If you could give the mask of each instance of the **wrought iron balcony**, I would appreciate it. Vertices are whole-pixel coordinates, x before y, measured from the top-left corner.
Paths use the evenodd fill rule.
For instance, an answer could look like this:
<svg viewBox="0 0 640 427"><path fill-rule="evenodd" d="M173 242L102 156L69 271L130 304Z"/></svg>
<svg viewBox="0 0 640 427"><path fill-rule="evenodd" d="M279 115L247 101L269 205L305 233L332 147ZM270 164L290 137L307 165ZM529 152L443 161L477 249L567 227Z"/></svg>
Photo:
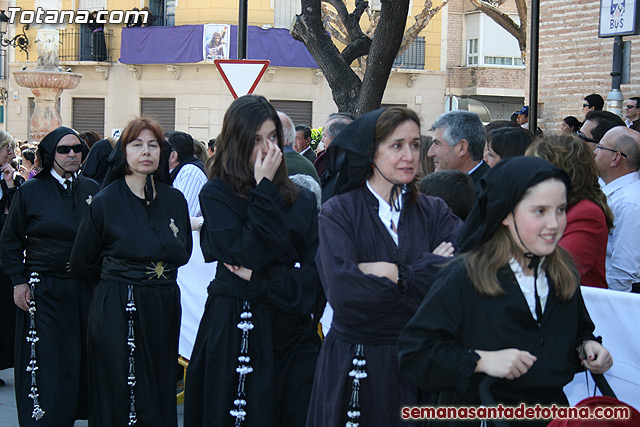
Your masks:
<svg viewBox="0 0 640 427"><path fill-rule="evenodd" d="M61 43L59 57L60 61L82 61L105 62L112 62L111 53L111 45L113 32L110 28L102 31L92 32L89 27L84 25L78 28L74 28L60 31L60 41Z"/></svg>

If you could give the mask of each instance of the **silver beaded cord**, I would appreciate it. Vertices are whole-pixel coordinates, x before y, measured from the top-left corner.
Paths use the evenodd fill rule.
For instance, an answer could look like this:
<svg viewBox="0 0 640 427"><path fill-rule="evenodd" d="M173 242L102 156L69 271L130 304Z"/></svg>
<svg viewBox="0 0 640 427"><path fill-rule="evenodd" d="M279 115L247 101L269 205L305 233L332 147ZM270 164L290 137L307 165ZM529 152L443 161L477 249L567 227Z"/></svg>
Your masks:
<svg viewBox="0 0 640 427"><path fill-rule="evenodd" d="M135 396L134 389L136 384L135 369L135 343L134 320L134 313L136 309L134 297L134 285L130 284L128 287L128 295L126 309L128 316L128 328L127 345L129 348L129 355L128 359L129 363L129 373L127 379L127 383L130 389L130 401L128 425L131 426L137 424L137 416L135 406Z"/></svg>
<svg viewBox="0 0 640 427"><path fill-rule="evenodd" d="M29 396L33 401L33 409L31 417L36 420L43 418L45 411L40 407L38 399L39 395L36 377L36 371L38 370L36 354L36 344L39 340L36 330L36 323L35 319L36 309L36 305L35 290L36 284L40 282L39 274L36 272L32 272L29 282L30 290L29 315L30 323L26 341L30 343L30 359L26 371L31 373L31 384Z"/></svg>
<svg viewBox="0 0 640 427"><path fill-rule="evenodd" d="M349 376L353 378L352 387L352 391L347 413L348 419L345 427L359 427L359 422L361 414L359 406L359 401L360 381L367 377L366 368L366 361L364 353L364 348L363 344L356 344L355 358L352 361L352 370L349 372Z"/></svg>
<svg viewBox="0 0 640 427"><path fill-rule="evenodd" d="M235 408L229 412L235 419L235 427L241 427L246 415L246 411L243 407L247 404L246 400L245 385L246 375L254 371L250 364L250 359L248 351L249 341L248 342L249 331L255 327L251 321L252 315L250 308L250 303L247 301L243 301L243 311L240 315L240 321L237 326L242 332L240 355L238 357L238 366L235 371L239 374L239 381L237 394L234 402Z"/></svg>

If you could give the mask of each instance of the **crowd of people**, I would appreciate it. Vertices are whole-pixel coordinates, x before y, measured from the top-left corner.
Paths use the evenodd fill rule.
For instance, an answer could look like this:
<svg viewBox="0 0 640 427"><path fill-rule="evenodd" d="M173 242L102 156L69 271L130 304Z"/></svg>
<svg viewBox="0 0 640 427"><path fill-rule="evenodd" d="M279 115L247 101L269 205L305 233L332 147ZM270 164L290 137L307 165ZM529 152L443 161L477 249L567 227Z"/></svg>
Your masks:
<svg viewBox="0 0 640 427"><path fill-rule="evenodd" d="M400 409L405 406L480 406L479 384L486 375L499 378L492 391L498 404L568 404L563 388L580 369L603 374L614 362L598 336L581 297L581 285L640 293L640 253L635 246L640 210L640 135L630 114L627 122L605 111L592 95L585 98L585 123L566 118L562 134L535 135L527 129L528 107L520 110L516 121L496 121L485 126L474 112L445 112L431 126L431 137L420 134L424 125L413 110L402 107L379 109L356 117L347 113L332 114L323 127L322 144L317 153L311 146L311 129L276 110L263 96L247 95L234 100L225 114L220 134L205 144L180 131L165 132L156 120L141 117L128 123L118 141L60 126L34 147L21 146L22 165L13 164L15 140L0 131L0 188L1 338L0 370L14 365L19 425L73 426L75 419L89 419L89 426L177 426L176 387L179 354L188 366L184 380L184 426L401 426ZM626 110L637 109L639 98L629 98Z"/></svg>

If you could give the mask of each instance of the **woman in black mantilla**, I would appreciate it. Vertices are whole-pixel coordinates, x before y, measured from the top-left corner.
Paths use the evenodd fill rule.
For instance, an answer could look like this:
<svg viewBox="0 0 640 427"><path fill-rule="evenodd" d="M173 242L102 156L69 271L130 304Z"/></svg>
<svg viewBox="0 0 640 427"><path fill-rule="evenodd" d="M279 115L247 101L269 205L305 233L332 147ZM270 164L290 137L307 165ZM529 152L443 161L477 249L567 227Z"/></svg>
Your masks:
<svg viewBox="0 0 640 427"><path fill-rule="evenodd" d="M404 426L399 412L402 406L419 404L425 398L409 380L401 376L397 368L396 341L401 329L414 313L432 283L440 267L453 252L452 242L462 224L441 199L419 194L415 177L419 173L420 137L420 120L414 111L405 108L393 107L367 113L352 123L337 136L328 149L330 163L337 158L345 158L336 179L336 195L325 203L319 217L320 243L316 259L327 298L334 312L331 328L322 346L315 374L312 397L306 425L310 427L343 426Z"/></svg>
<svg viewBox="0 0 640 427"><path fill-rule="evenodd" d="M208 287L209 295L187 372L184 425L191 427L256 426L302 426L306 416L317 353L316 322L311 319L320 285L314 259L317 247L317 211L315 198L309 191L298 188L288 178L282 156L282 126L276 112L263 96L248 95L236 99L226 111L210 174L211 178L199 194L204 223L201 232L201 245L206 262L218 260L216 277Z"/></svg>
<svg viewBox="0 0 640 427"><path fill-rule="evenodd" d="M398 352L400 371L418 385L434 393L432 401L433 406L480 406L479 383L487 375L500 379L491 387L496 403L514 406L524 403L530 406L555 404L569 406L562 389L582 366L597 374L606 371L613 364L610 354L593 335L594 326L589 317L580 292L579 277L569 254L557 245L566 226L566 210L570 181L563 170L542 159L520 156L501 161L482 178L483 188L459 236L461 256L444 268L413 318L408 322L399 337ZM550 420L535 420L525 425L546 426ZM432 420L433 426L445 422Z"/></svg>
<svg viewBox="0 0 640 427"><path fill-rule="evenodd" d="M189 260L192 245L190 221L186 201L180 192L161 182L154 175L159 166L163 133L159 124L151 119L142 118L131 121L124 130L118 146L114 151L112 161L114 181L106 187L93 199L88 213L81 224L71 257L71 269L77 277L98 280L89 315L89 424L95 427L106 427L132 425L155 427L177 426L175 393L180 315L180 298L176 278L177 268Z"/></svg>
<svg viewBox="0 0 640 427"><path fill-rule="evenodd" d="M11 208L2 232L0 250L0 259L6 273L12 277L14 302L19 307L16 325L15 377L18 415L21 426L73 426L74 419L87 419L86 362L86 332L88 309L93 284L74 278L69 269L70 254L80 222L88 208L88 204L99 188L96 182L86 177L77 176L77 171L88 150L75 131L65 127L59 127L44 137L38 148L42 169L36 176L19 187L11 203Z"/></svg>
<svg viewBox="0 0 640 427"><path fill-rule="evenodd" d="M9 276L0 269L0 371L14 366L14 345L15 327L16 307L13 301L13 287ZM16 147L16 143L12 136L4 131L0 130L0 170L1 174L0 181L0 232L1 232L7 217L13 197L17 189L25 180L19 175L15 174L15 170L11 164L12 161L15 157L14 151ZM4 385L4 381L0 378L0 386Z"/></svg>

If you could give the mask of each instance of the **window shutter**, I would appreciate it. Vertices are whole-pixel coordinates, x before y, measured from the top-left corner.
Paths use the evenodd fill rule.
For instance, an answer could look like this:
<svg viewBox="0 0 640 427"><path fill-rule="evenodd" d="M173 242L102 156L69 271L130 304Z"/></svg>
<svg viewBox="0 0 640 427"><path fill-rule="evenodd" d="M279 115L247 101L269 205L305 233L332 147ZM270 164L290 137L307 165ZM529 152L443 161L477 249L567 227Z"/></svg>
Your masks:
<svg viewBox="0 0 640 427"><path fill-rule="evenodd" d="M288 115L294 123L295 126L299 124L312 126L312 101L299 101L277 100L270 100L270 102L277 111L281 111Z"/></svg>
<svg viewBox="0 0 640 427"><path fill-rule="evenodd" d="M153 118L161 124L165 132L175 130L175 98L141 98L141 116Z"/></svg>
<svg viewBox="0 0 640 427"><path fill-rule="evenodd" d="M104 137L105 127L105 102L104 98L73 98L72 127L79 133L87 131L94 131Z"/></svg>

